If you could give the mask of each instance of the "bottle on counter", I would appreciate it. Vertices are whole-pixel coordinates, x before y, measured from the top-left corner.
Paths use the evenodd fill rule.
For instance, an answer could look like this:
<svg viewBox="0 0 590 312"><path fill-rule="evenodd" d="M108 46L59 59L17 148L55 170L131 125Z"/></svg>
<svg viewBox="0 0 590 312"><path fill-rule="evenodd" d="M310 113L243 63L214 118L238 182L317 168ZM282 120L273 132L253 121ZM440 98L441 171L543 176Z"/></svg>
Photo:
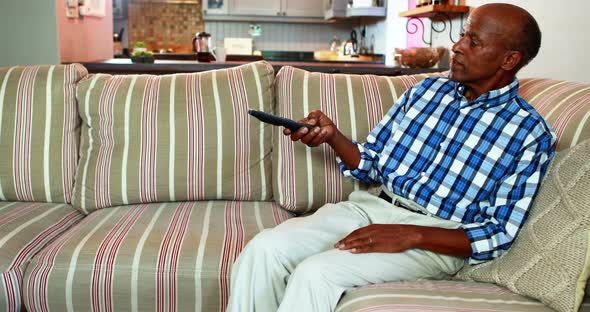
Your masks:
<svg viewBox="0 0 590 312"><path fill-rule="evenodd" d="M124 28L120 28L122 29L118 32L120 33L114 33L113 36L113 54L115 57L120 56L122 56L123 51L122 50L122 43Z"/></svg>
<svg viewBox="0 0 590 312"><path fill-rule="evenodd" d="M330 43L330 51L335 52L337 52L339 48L341 43L338 37L336 36L334 36Z"/></svg>

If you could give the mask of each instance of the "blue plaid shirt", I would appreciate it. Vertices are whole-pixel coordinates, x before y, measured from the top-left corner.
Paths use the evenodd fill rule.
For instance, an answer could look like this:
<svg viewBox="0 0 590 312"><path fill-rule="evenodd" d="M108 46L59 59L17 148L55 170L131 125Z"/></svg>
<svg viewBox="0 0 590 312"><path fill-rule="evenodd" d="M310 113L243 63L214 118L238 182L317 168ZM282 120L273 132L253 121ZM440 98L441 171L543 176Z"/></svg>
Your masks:
<svg viewBox="0 0 590 312"><path fill-rule="evenodd" d="M500 89L491 91L470 102L463 96L464 86L443 77L427 79L407 91L393 106L384 118L369 134L364 145L356 142L360 150L361 160L357 169L348 170L339 158L339 167L345 176L350 176L370 184L382 184L395 194L412 200L423 206L432 214L444 219L460 222L471 243L472 253L468 260L471 264L478 263L498 257L509 248L528 216L531 205L552 157L556 136L550 127L538 113L518 95L518 80L514 80L508 85Z"/></svg>

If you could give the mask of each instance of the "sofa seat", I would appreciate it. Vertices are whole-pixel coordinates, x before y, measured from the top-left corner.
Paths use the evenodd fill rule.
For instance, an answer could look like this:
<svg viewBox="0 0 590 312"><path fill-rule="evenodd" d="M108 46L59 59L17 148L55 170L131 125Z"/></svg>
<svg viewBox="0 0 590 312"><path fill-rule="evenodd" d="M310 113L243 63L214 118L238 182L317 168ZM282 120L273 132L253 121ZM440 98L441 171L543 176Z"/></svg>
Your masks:
<svg viewBox="0 0 590 312"><path fill-rule="evenodd" d="M21 292L24 272L31 258L40 250L73 225L82 219L83 215L69 205L65 204L36 203L31 202L0 202L0 268L1 272L0 283L0 311L21 311Z"/></svg>
<svg viewBox="0 0 590 312"><path fill-rule="evenodd" d="M514 293L502 287L488 283L453 281L445 281L420 280L416 281L385 283L361 287L347 292L343 297L336 308L336 312L397 311L483 311L490 312L495 311L548 312L553 310L545 306L540 302Z"/></svg>
<svg viewBox="0 0 590 312"><path fill-rule="evenodd" d="M265 228L271 228L293 216L272 202L236 201L197 201L199 202L159 203L114 207L95 211L41 252L31 261L24 279L24 301L28 311L161 311L224 311L227 304L231 265L248 241Z"/></svg>

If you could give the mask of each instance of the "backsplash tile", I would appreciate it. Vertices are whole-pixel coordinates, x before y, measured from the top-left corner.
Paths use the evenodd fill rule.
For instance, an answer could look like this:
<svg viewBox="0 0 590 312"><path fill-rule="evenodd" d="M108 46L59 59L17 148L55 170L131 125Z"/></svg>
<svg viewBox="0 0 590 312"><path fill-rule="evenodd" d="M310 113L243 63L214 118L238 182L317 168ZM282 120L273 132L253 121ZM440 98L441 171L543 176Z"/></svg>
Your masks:
<svg viewBox="0 0 590 312"><path fill-rule="evenodd" d="M201 3L195 3L184 4L180 3L159 3L148 0L130 0L128 4L128 18L129 46L132 47L134 42L139 41L145 41L149 50L172 49L178 53L187 53L192 52L192 39L196 33L202 31L204 27L201 11Z"/></svg>
<svg viewBox="0 0 590 312"><path fill-rule="evenodd" d="M325 50L329 49L332 38L336 36L342 41L349 39L352 26L348 23L318 24L296 23L244 22L228 22L208 21L205 25L205 30L213 36L215 46L223 46L223 38L227 37L240 38L249 38L248 30L250 24L259 24L262 29L261 37L254 37L254 50L261 50L286 51L304 51Z"/></svg>

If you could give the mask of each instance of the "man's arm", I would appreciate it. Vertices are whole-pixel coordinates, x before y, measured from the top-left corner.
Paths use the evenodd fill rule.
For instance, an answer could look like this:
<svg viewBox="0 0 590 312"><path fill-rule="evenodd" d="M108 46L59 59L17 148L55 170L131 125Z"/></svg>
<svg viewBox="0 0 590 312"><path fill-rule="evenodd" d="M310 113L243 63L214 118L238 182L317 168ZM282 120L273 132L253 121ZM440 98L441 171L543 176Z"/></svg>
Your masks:
<svg viewBox="0 0 590 312"><path fill-rule="evenodd" d="M402 252L406 250L415 248L458 257L467 257L471 255L472 251L469 239L464 231L460 229L446 229L440 228L401 224L374 224L363 228L357 229L335 244L335 248L342 250L350 250L354 253L383 252L389 253Z"/></svg>
<svg viewBox="0 0 590 312"><path fill-rule="evenodd" d="M414 248L424 249L449 255L467 257L472 264L490 260L500 255L509 248L528 215L529 209L553 154L554 136L546 135L537 140L531 139L532 143L525 147L520 159L516 162L515 171L502 182L494 195L495 199L491 201L495 206L486 207L483 221L464 225L459 229L444 229L411 225L379 224L371 225L354 231L336 244L336 248L357 253L372 252L401 252Z"/></svg>

